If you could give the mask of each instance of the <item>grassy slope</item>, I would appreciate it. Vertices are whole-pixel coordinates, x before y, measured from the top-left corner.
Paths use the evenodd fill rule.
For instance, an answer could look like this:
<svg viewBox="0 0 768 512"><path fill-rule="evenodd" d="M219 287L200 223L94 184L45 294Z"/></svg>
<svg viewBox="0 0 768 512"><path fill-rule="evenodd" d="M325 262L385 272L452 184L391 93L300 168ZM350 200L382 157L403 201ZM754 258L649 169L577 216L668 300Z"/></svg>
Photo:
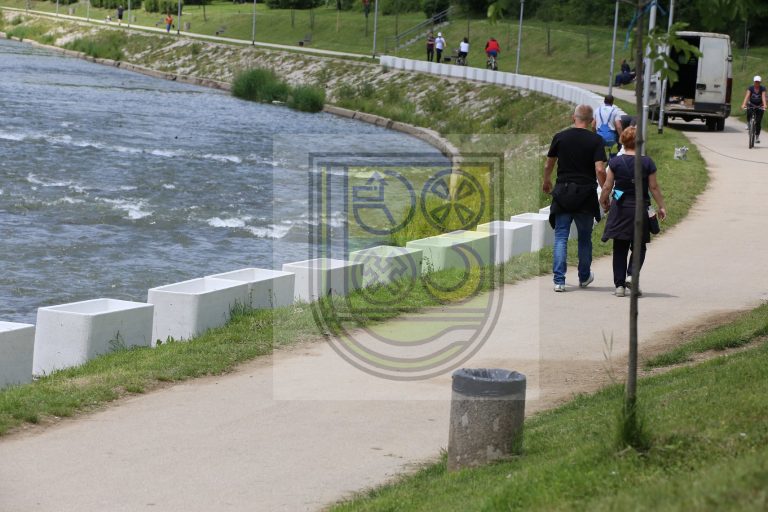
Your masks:
<svg viewBox="0 0 768 512"><path fill-rule="evenodd" d="M768 423L768 342L761 340L756 349L639 381L639 398L645 423L652 437L652 448L645 454L619 449L614 442L623 392L617 385L591 396L581 396L565 406L527 420L523 455L508 462L447 474L444 458L414 475L332 508L336 511L409 511L592 510L596 511L637 510L759 511L768 508ZM734 330L748 329L749 317L729 327ZM768 329L765 307L759 309L762 330Z"/></svg>
<svg viewBox="0 0 768 512"><path fill-rule="evenodd" d="M213 331L189 343L167 345L159 348L124 351L101 358L81 367L62 372L23 387L0 391L0 434L26 421L37 422L51 416L68 416L127 394L144 392L167 382L226 372L239 363L269 352L276 346L319 336L310 308L295 307L273 313L262 311L238 315L230 325ZM419 99L406 95L415 80L433 80L423 76L382 74L383 80L393 82L381 87L358 87L344 98L351 106L384 114L397 119L435 127L444 133L491 133L510 141L509 133L530 132L537 136L527 156L511 158L515 165L507 168L506 214L534 210L546 203L546 198L538 191L541 168L541 154L554 128L566 125L568 110L554 102L534 95L516 99L511 93L495 86L445 85L442 93ZM700 156L694 147L686 162L672 160L674 146L686 143L683 134L667 129L663 137L651 132L650 151L657 163L670 214L666 229L681 220L706 184L706 171ZM549 272L551 268L551 249L519 256L504 267L504 282L508 283ZM141 48L162 48L165 37L134 36L124 39L125 52L131 53ZM454 97L461 92L489 96L483 112L467 112ZM435 305L428 295L416 293L388 315ZM329 72L346 78L359 72L354 66L329 61L328 68L320 70L315 78L320 82ZM594 233L596 257L610 253L610 245L599 242L602 223ZM194 56L196 61L206 61L223 54L218 50L209 56L202 44ZM26 24L38 36L45 37L46 31L36 23ZM420 228L408 233L412 238L424 235ZM281 333L280 340L273 341L273 325ZM575 244L570 244L571 258L575 262ZM450 281L453 277L448 273L442 277ZM428 110L425 103L435 102Z"/></svg>
<svg viewBox="0 0 768 512"><path fill-rule="evenodd" d="M520 73L597 84L607 84L609 79L612 26L573 26L557 23L548 24L534 20L524 22ZM365 19L360 11L342 11L337 32L337 14L333 8L315 8L314 29L310 27L310 11L296 11L292 27L290 10L270 10L263 4L257 4L257 41L294 45L311 31L313 47L325 49L370 54L373 43L373 19L369 18L369 33L365 35ZM485 66L481 48L490 36L496 37L502 45L502 54L499 62L501 71L514 71L517 35L516 18L493 25L483 19L472 19L468 24L466 18L458 17L441 28L450 49L457 47L460 39L468 35L471 42L470 65ZM251 40L252 7L248 4L236 4L229 2L218 2L206 7L208 21L203 21L202 7L190 6L185 8L184 21L192 22L192 32L211 35L222 27L227 27L223 36ZM743 90L748 86L753 75L768 66L768 48L752 48L745 64L742 51L734 47L734 90ZM395 34L395 16L379 16L379 52L388 51L384 40ZM425 17L420 13L409 13L399 16L399 27L401 31L422 22ZM138 24L154 26L162 16L139 10L134 11ZM399 55L414 58L424 58L424 44L418 42L399 51ZM617 39L617 56L619 60L630 57L629 51L623 47L627 28L620 27ZM55 2L31 1L32 9L55 12ZM100 20L115 13L111 10L91 9L91 18ZM0 4L24 9L27 0L1 0ZM74 4L78 16L86 16L86 2ZM548 27L550 46L547 54L547 35ZM589 54L587 50L587 34L589 34ZM61 6L60 12L66 13L66 7Z"/></svg>

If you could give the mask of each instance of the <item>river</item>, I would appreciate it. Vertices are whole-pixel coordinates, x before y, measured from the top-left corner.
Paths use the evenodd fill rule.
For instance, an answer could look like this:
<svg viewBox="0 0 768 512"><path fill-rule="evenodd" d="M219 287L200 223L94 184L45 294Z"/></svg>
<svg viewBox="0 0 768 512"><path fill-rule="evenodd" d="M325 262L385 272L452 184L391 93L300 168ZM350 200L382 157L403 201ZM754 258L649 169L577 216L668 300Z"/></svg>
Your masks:
<svg viewBox="0 0 768 512"><path fill-rule="evenodd" d="M400 151L419 153L442 159L438 152L423 142L370 125L325 114L304 114L279 106L246 103L220 91L158 79L80 60L13 41L0 40L0 267L0 320L34 322L37 307L103 297L145 302L148 288L249 266L278 269L283 262L306 259L309 253L306 234L311 218L307 206L307 169L273 154L273 138L314 133L323 139L322 151L357 153L368 149L374 139ZM336 204L329 217L343 223L341 204Z"/></svg>

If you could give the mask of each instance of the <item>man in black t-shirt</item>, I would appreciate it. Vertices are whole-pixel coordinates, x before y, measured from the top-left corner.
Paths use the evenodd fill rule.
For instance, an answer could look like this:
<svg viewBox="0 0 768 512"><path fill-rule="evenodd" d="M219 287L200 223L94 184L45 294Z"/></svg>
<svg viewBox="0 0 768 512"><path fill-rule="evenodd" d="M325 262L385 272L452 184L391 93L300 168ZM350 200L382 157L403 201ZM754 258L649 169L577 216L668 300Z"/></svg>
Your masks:
<svg viewBox="0 0 768 512"><path fill-rule="evenodd" d="M578 266L579 286L583 288L589 285L594 279L594 275L591 271L592 251L591 237L594 219L600 220L600 211L596 190L596 180L602 186L606 177L605 165L606 159L602 137L591 131L590 127L593 120L593 109L588 105L578 105L573 114L574 126L558 133L554 136L548 152L544 172L543 191L554 196L550 212L550 220L555 232L553 256L554 292L565 292L565 276L567 268L567 244L572 221L576 223L578 235ZM550 177L557 162L557 179L554 188Z"/></svg>

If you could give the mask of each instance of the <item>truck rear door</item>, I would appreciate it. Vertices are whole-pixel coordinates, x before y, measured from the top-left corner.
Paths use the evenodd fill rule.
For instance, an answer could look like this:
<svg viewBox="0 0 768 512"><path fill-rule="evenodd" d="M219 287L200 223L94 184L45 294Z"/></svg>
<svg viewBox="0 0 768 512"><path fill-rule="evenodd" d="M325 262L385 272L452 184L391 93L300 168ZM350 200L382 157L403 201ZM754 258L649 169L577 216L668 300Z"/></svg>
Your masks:
<svg viewBox="0 0 768 512"><path fill-rule="evenodd" d="M723 38L701 37L699 48L702 53L698 63L695 103L697 107L708 110L707 105L722 105L726 103L727 78L728 63L730 52L728 39Z"/></svg>

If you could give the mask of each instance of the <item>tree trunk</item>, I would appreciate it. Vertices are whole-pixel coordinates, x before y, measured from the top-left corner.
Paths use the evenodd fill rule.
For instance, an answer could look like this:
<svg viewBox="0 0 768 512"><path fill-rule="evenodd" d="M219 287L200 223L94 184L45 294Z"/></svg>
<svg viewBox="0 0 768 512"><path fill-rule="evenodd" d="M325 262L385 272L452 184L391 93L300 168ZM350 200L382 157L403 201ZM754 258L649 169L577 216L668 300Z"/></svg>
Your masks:
<svg viewBox="0 0 768 512"><path fill-rule="evenodd" d="M641 151L645 142L642 137L644 120L642 115L643 109L643 89L644 85L643 60L643 0L637 0L638 19L635 27L636 53L635 57L636 81L635 91L636 97L636 140L635 145L636 151L634 172L635 186L635 202L634 237L632 255L632 281L630 301L629 359L626 392L626 406L633 416L637 397L638 336L638 292L640 285L640 259L643 236L644 216L647 216L643 195L642 164Z"/></svg>

